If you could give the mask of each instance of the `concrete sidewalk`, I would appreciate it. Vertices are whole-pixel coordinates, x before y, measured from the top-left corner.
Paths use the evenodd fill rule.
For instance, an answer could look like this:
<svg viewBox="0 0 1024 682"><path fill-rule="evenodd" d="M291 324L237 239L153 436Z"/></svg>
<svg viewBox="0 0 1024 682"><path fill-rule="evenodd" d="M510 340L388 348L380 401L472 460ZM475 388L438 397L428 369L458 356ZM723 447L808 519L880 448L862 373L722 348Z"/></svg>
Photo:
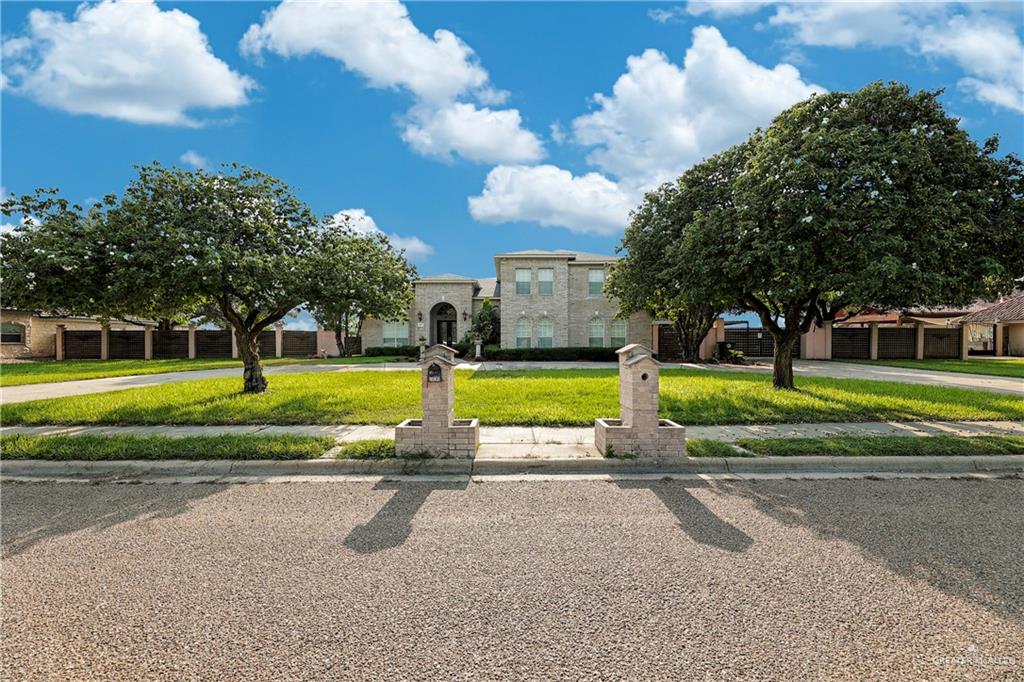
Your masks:
<svg viewBox="0 0 1024 682"><path fill-rule="evenodd" d="M687 426L687 439L702 439L734 442L743 438L770 438L848 436L907 436L922 437L940 435L963 436L996 435L1024 435L1024 422L1008 421L926 421L920 422L806 423L794 424L754 425ZM0 428L0 435L161 435L171 437L232 435L300 435L333 437L339 442L394 438L394 427L378 425L319 425L131 426L13 426ZM480 429L481 446L504 445L528 446L532 449L542 449L548 446L594 446L594 427L547 427L531 426L489 427L485 426Z"/></svg>
<svg viewBox="0 0 1024 682"><path fill-rule="evenodd" d="M875 380L981 390L1024 396L1024 380L1013 378L828 361L794 360L794 372L799 376ZM161 374L127 376L5 387L0 389L0 403L9 404L44 399L107 392L179 382L218 378L241 377L240 368L170 372ZM616 362L511 362L461 362L456 369L463 371L493 371L617 369ZM281 374L369 371L419 371L416 363L383 363L370 365L366 364L283 365L264 367L264 373L269 376ZM766 373L771 371L770 363L747 366L675 363L665 363L663 369L696 369L709 371Z"/></svg>

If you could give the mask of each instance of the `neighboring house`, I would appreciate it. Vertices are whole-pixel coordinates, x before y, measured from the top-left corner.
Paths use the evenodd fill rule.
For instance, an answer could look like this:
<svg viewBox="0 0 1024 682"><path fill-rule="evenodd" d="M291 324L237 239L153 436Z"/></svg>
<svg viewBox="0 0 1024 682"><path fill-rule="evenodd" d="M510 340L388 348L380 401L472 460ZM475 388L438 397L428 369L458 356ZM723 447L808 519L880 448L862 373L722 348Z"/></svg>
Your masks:
<svg viewBox="0 0 1024 682"><path fill-rule="evenodd" d="M1001 301L971 312L961 318L960 323L975 328L992 329L992 345L996 355L1024 356L1024 292L1020 292Z"/></svg>
<svg viewBox="0 0 1024 682"><path fill-rule="evenodd" d="M54 316L39 312L10 309L1 309L0 314L0 359L26 359L53 358L55 354L56 329L58 325L63 325L68 330L99 330L101 326L99 322L91 318ZM111 324L111 330L141 329L142 328L126 324Z"/></svg>
<svg viewBox="0 0 1024 682"><path fill-rule="evenodd" d="M489 298L501 314L501 347L534 348L580 346L617 348L632 343L652 344L652 318L646 314L636 314L626 319L617 319L618 303L604 294L604 280L617 257L570 251L527 250L494 255L496 277L479 279L449 274L419 279L414 282L414 299L407 320L391 321L367 320L362 328L363 347L417 345L421 338L427 344L460 342L466 335L484 300Z"/></svg>

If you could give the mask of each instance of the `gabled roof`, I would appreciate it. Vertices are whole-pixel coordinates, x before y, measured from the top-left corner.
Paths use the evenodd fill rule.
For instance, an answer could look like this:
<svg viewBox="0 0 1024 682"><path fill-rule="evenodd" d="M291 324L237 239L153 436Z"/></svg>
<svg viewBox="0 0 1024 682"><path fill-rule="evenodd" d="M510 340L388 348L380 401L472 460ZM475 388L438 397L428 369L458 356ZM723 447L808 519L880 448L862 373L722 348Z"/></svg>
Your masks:
<svg viewBox="0 0 1024 682"><path fill-rule="evenodd" d="M476 280L479 288L477 292L474 296L478 298L494 298L500 296L500 292L498 290L498 286L497 278L483 278Z"/></svg>
<svg viewBox="0 0 1024 682"><path fill-rule="evenodd" d="M964 323L990 323L1001 322L1024 321L1024 291L1002 301L965 315L960 321Z"/></svg>

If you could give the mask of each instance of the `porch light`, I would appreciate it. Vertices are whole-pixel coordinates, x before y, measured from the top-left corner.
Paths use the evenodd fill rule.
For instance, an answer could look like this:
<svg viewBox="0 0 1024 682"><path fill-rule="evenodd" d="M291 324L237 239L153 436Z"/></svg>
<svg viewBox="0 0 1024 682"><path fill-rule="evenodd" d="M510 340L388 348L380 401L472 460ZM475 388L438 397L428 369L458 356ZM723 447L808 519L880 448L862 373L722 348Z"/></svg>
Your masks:
<svg viewBox="0 0 1024 682"><path fill-rule="evenodd" d="M423 315L421 311L419 312L417 312L417 320L421 323L423 319Z"/></svg>

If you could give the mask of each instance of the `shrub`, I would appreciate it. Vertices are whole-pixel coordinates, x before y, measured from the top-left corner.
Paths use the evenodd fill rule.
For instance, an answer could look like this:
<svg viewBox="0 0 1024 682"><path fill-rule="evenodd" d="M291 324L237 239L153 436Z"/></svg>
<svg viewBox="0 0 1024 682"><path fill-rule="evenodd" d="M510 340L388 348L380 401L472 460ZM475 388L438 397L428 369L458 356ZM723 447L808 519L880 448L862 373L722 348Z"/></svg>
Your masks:
<svg viewBox="0 0 1024 682"><path fill-rule="evenodd" d="M369 347L363 350L363 355L376 357L385 356L393 356L418 357L419 353L419 347L415 345L404 345L395 347Z"/></svg>
<svg viewBox="0 0 1024 682"><path fill-rule="evenodd" d="M618 360L614 348L576 347L536 348L502 348L495 346L486 346L484 350L484 357L488 360L523 361L594 361L613 362Z"/></svg>

